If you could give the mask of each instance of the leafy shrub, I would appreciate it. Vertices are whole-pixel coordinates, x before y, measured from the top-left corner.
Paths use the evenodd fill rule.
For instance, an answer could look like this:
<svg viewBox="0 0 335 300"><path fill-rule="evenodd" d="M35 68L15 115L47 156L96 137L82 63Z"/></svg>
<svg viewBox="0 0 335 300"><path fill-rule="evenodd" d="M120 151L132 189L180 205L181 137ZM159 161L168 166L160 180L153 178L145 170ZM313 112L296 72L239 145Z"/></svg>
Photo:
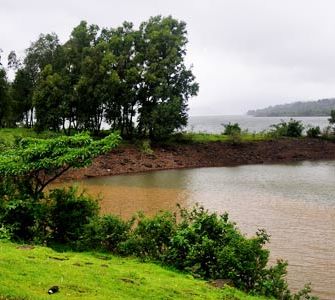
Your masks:
<svg viewBox="0 0 335 300"><path fill-rule="evenodd" d="M228 214L218 215L215 213L210 213L201 207L196 207L191 211L181 210L181 223L179 224L165 257L166 262L182 270L192 271L190 272L204 278L224 278L231 279L237 287L247 290L253 289L261 278L261 275L266 265L268 258L268 250L263 249L263 246L268 239L268 237L264 231L260 231L256 237L248 239L239 232L233 223L228 220Z"/></svg>
<svg viewBox="0 0 335 300"><path fill-rule="evenodd" d="M272 128L271 135L277 137L298 137L302 136L302 133L304 129L304 127L301 121L291 119L287 122L283 121L277 124L271 125Z"/></svg>
<svg viewBox="0 0 335 300"><path fill-rule="evenodd" d="M97 249L114 252L118 252L120 244L128 239L130 230L133 224L133 220L127 221L129 222L124 221L119 217L111 215L107 215L102 217L96 217L91 219L90 223L86 224L84 228L83 237L79 243L81 248L92 249Z"/></svg>
<svg viewBox="0 0 335 300"><path fill-rule="evenodd" d="M145 154L146 154L150 155L154 153L154 152L151 147L151 143L150 140L143 140L140 144L140 151L144 153Z"/></svg>
<svg viewBox="0 0 335 300"><path fill-rule="evenodd" d="M0 240L11 240L12 238L12 234L11 229L6 227L3 225L1 225L0 230Z"/></svg>
<svg viewBox="0 0 335 300"><path fill-rule="evenodd" d="M229 122L228 124L221 124L224 126L224 130L223 134L228 136L228 141L234 144L239 144L241 141L241 129L238 123L235 123L233 124Z"/></svg>
<svg viewBox="0 0 335 300"><path fill-rule="evenodd" d="M129 254L136 255L143 258L161 259L163 254L167 251L169 245L172 238L175 233L176 227L176 220L175 216L168 212L158 214L152 218L146 217L140 213L137 220L137 224L130 238L123 246L123 254Z"/></svg>
<svg viewBox="0 0 335 300"><path fill-rule="evenodd" d="M307 132L306 132L308 137L313 138L319 137L321 135L321 131L319 126L315 126L317 127L312 127L307 130Z"/></svg>
<svg viewBox="0 0 335 300"><path fill-rule="evenodd" d="M334 136L335 132L335 110L331 110L330 117L329 119L328 117L329 125L329 134L331 130L331 132Z"/></svg>
<svg viewBox="0 0 335 300"><path fill-rule="evenodd" d="M224 126L224 130L223 134L226 135L233 136L231 135L241 134L241 129L238 123L231 124L233 123L229 122L228 124L221 124Z"/></svg>
<svg viewBox="0 0 335 300"><path fill-rule="evenodd" d="M49 196L50 206L50 213L51 217L50 222L50 227L55 241L71 243L76 242L83 234L85 226L89 223L91 219L97 216L99 211L99 206L96 200L94 200L88 196L83 194L77 195L77 189L72 187L68 189L56 189L52 191Z"/></svg>
<svg viewBox="0 0 335 300"><path fill-rule="evenodd" d="M48 219L48 211L46 205L42 202L27 198L23 200L14 198L12 199L8 199L2 198L0 208L0 227L6 228L11 234L13 240L18 241L26 241L43 242L47 235L46 231Z"/></svg>

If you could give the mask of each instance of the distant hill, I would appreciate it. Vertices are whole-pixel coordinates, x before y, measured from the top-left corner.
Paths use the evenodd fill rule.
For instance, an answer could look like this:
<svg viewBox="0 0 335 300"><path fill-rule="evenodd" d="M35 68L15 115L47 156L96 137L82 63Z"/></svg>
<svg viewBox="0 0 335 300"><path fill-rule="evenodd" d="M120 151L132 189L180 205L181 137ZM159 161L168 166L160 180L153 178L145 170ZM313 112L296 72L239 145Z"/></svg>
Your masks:
<svg viewBox="0 0 335 300"><path fill-rule="evenodd" d="M335 110L335 98L331 98L329 99L323 99L316 101L300 102L302 101L292 103L272 106L266 108L254 110L249 110L246 114L259 117L267 116L265 117L276 117L287 116L291 117L298 116L329 116L331 110Z"/></svg>

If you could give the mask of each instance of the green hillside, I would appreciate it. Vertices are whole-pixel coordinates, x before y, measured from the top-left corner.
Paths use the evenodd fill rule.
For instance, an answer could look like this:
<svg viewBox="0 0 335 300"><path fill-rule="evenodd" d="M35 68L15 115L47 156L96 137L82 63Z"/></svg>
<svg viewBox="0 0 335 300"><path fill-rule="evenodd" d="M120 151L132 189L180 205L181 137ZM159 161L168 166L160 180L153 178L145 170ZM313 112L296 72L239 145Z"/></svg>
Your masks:
<svg viewBox="0 0 335 300"><path fill-rule="evenodd" d="M254 110L249 110L246 114L258 117L277 117L286 116L290 117L299 116L329 116L331 111L335 109L335 97L330 99L323 99L316 101L300 102L302 101L292 103L272 106L266 108Z"/></svg>
<svg viewBox="0 0 335 300"><path fill-rule="evenodd" d="M206 282L178 272L164 268L152 263L143 263L138 260L129 258L123 258L101 253L82 253L70 252L60 253L45 247L36 247L22 246L8 242L0 241L0 299L68 299L156 299L217 299L236 300L241 299L254 300L263 298L248 296L232 288L221 289L212 287ZM55 285L59 287L59 292L50 296L47 292L49 288Z"/></svg>

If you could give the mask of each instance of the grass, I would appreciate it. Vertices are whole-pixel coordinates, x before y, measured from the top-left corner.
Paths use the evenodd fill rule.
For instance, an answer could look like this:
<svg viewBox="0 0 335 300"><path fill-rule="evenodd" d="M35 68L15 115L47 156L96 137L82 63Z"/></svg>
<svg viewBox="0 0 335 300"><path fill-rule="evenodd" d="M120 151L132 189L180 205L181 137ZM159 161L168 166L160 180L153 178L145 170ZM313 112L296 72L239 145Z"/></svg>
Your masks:
<svg viewBox="0 0 335 300"><path fill-rule="evenodd" d="M60 133L57 133L48 131L40 133L35 132L33 129L23 128L2 128L4 129L0 129L0 145L6 146L8 147L12 146L17 138L33 137L34 138L48 138L60 135Z"/></svg>
<svg viewBox="0 0 335 300"><path fill-rule="evenodd" d="M152 263L144 263L132 258L121 258L107 254L95 253L57 252L49 248L37 246L33 248L23 246L0 240L0 299L51 299L92 299L218 299L235 300L244 299L249 300L264 299L247 295L233 288L220 289L212 287L204 281L196 279L189 275L167 269ZM47 294L48 289L55 285L59 286L59 292L51 296Z"/></svg>
<svg viewBox="0 0 335 300"><path fill-rule="evenodd" d="M35 132L33 129L23 128L7 128L3 129L0 129L0 149L4 147L9 147L14 145L16 139L25 137L44 138L49 138L61 135L63 133L57 133L48 131L40 133ZM200 132L198 133L189 132L185 133L179 133L172 135L172 136L167 143L199 143L222 142L234 142L233 138L229 136L221 134L215 134ZM267 140L272 139L269 135L265 133L249 133L247 132L242 134L235 138L235 142L247 142ZM146 146L148 140L144 140L141 145L141 148ZM123 141L123 143L127 144L127 141Z"/></svg>
<svg viewBox="0 0 335 300"><path fill-rule="evenodd" d="M232 137L227 135L220 134L216 134L200 132L197 133L193 132L187 132L183 133L179 133L171 137L171 142L184 143L198 143L221 142L232 142L238 140L238 142L244 142L261 141L268 140L272 138L269 134L263 133L250 133L246 132L241 134L236 137Z"/></svg>

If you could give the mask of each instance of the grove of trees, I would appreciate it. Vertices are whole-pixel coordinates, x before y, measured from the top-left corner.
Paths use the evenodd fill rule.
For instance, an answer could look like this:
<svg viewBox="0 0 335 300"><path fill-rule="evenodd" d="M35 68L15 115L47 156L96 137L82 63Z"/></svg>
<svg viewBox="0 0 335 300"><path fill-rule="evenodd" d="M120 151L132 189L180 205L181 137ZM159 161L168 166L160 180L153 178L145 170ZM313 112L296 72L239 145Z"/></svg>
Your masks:
<svg viewBox="0 0 335 300"><path fill-rule="evenodd" d="M73 29L69 38L65 43L60 43L58 36L54 33L48 34L41 34L37 40L31 44L22 60L12 51L8 57L8 68L15 70L15 77L12 83L7 81L5 66L0 66L0 127L9 127L21 122L27 127L33 127L39 130L49 130L69 132L73 130L87 130L99 133L103 122L109 124L112 130L118 130L123 137L145 136L155 139L161 138L186 125L187 117L188 99L198 93L198 87L191 69L186 66L185 61L187 39L186 24L171 17L156 16L141 24L137 30L130 22L125 22L118 28L100 28L96 25L90 25L83 21Z"/></svg>

